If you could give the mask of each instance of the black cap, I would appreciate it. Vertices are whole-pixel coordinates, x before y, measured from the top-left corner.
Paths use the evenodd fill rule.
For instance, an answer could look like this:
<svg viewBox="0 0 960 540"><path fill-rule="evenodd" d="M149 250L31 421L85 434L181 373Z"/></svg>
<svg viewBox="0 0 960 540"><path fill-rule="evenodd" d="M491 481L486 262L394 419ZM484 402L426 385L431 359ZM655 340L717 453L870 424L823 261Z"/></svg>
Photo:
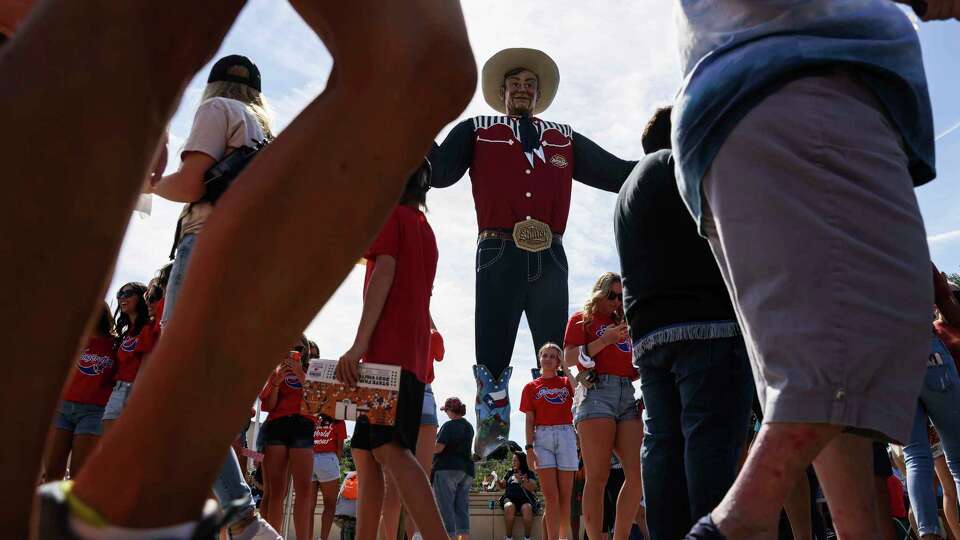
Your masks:
<svg viewBox="0 0 960 540"><path fill-rule="evenodd" d="M228 55L218 60L211 69L207 82L209 83L221 81L240 83L248 86L258 91L261 91L261 77L260 72L256 65L247 57L240 55ZM246 69L250 75L246 77L229 73L230 69L236 66L240 66Z"/></svg>

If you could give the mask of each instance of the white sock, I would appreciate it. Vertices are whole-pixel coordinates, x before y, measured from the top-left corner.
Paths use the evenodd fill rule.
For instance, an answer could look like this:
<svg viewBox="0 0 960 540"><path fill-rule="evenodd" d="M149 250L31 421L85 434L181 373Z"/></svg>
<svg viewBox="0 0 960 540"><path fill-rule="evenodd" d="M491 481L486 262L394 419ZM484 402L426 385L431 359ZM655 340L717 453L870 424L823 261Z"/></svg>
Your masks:
<svg viewBox="0 0 960 540"><path fill-rule="evenodd" d="M76 536L83 540L160 540L174 538L190 538L198 522L192 522L167 527L148 529L131 529L113 526L95 527L71 515L70 520L70 527Z"/></svg>
<svg viewBox="0 0 960 540"><path fill-rule="evenodd" d="M190 538L193 534L198 522L194 521L182 524L150 529L135 529L113 526L98 527L85 522L72 514L69 518L69 525L73 533L82 540L166 540L178 538ZM203 515L207 515L218 510L215 502L210 500L204 510Z"/></svg>

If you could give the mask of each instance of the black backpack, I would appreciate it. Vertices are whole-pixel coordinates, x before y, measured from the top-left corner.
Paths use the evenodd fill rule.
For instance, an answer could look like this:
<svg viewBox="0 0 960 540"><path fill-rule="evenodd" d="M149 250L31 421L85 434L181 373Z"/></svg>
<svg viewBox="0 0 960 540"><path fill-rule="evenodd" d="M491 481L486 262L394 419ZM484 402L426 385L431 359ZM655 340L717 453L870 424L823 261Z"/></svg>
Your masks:
<svg viewBox="0 0 960 540"><path fill-rule="evenodd" d="M204 181L205 193L198 202L207 202L214 204L226 191L232 183L262 149L270 143L269 138L258 141L252 140L253 146L246 145L239 147L209 168L204 174ZM182 221L182 216L177 223L173 245L169 256L171 260L175 258L175 254L180 240Z"/></svg>

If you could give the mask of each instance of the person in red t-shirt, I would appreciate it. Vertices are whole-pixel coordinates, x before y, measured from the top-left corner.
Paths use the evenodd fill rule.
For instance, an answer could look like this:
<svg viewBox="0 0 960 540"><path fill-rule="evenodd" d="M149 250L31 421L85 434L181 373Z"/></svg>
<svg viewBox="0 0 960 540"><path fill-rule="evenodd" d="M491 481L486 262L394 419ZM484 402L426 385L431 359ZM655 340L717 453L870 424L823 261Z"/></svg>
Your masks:
<svg viewBox="0 0 960 540"><path fill-rule="evenodd" d="M150 319L145 294L148 286L138 282L124 284L117 292L118 305L115 313L116 325L119 341L116 353L117 367L114 386L105 408L102 421L102 431L105 436L128 403L133 384L145 357L153 350L158 336Z"/></svg>
<svg viewBox="0 0 960 540"><path fill-rule="evenodd" d="M357 423L351 442L352 455L357 466L360 489L364 496L358 500L357 519L357 540L372 540L376 537L383 508L384 474L391 475L412 518L425 538L444 538L446 534L428 479L414 455L420 427L425 386L430 368L430 302L438 257L435 236L422 211L430 183L430 164L426 161L408 179L401 200L365 254L367 265L364 288L363 312L353 345L339 360L336 370L337 379L350 386L356 386L361 361L402 366L395 426L385 426Z"/></svg>
<svg viewBox="0 0 960 540"><path fill-rule="evenodd" d="M545 517L548 537L554 539L573 539L570 527L571 498L573 477L579 466L576 437L572 424L572 408L574 393L573 379L561 361L562 351L559 345L548 342L539 349L539 363L542 369L542 376L524 385L519 410L526 415L527 464L538 472L545 499ZM558 370L562 367L563 376L558 376Z"/></svg>
<svg viewBox="0 0 960 540"><path fill-rule="evenodd" d="M148 315L155 332L158 337L161 329L162 316L164 307L165 286L159 277L155 277L148 282L147 290L144 294L144 301L146 302L148 310Z"/></svg>
<svg viewBox="0 0 960 540"><path fill-rule="evenodd" d="M47 443L44 462L45 479L50 481L64 478L68 456L70 460L70 472L72 477L76 476L86 460L98 443L101 433L101 424L104 408L111 393L114 374L116 370L116 338L114 322L108 306L104 302L99 320L75 364L75 368L69 376Z"/></svg>
<svg viewBox="0 0 960 540"><path fill-rule="evenodd" d="M334 519L340 476L340 460L343 455L344 440L347 436L345 422L341 420L332 420L325 418L320 418L317 422L313 437L313 449L314 453L313 472L312 508L316 508L318 494L322 494L323 508L321 519L321 533L319 538L327 539ZM313 531L313 516L311 515L310 531Z"/></svg>
<svg viewBox="0 0 960 540"><path fill-rule="evenodd" d="M432 477L432 463L435 451L438 426L437 407L431 384L434 379L434 373L433 362L441 362L445 354L445 348L442 336L434 326L431 319L430 348L430 363L427 375L427 383L424 389L424 397L421 412L420 426L417 440L415 456L428 478ZM388 475L385 475L385 491L381 521L381 529L380 534L385 538L393 538L397 536L400 518L401 501L396 486ZM418 530L413 520L404 520L404 526L408 538L413 538Z"/></svg>
<svg viewBox="0 0 960 540"><path fill-rule="evenodd" d="M625 480L618 499L614 536L618 540L627 538L636 510L642 498L640 459L640 444L643 434L632 382L638 378L632 362L632 347L623 315L621 278L617 273L608 272L599 276L582 311L575 313L569 320L564 339L564 360L567 366L579 365L581 373L577 380L586 379L577 394L574 422L580 438L585 471L583 514L588 535L592 538L601 538L603 494L614 452L622 464Z"/></svg>
<svg viewBox="0 0 960 540"><path fill-rule="evenodd" d="M310 505L313 498L312 476L315 417L301 414L301 405L303 401L303 386L309 361L309 344L304 336L270 375L259 396L263 410L270 412L264 425L264 469L266 483L265 495L260 507L265 518L275 529L280 530L282 524L288 466L293 479L293 486L298 495L295 499L293 514L295 531L298 538L310 538L313 509Z"/></svg>

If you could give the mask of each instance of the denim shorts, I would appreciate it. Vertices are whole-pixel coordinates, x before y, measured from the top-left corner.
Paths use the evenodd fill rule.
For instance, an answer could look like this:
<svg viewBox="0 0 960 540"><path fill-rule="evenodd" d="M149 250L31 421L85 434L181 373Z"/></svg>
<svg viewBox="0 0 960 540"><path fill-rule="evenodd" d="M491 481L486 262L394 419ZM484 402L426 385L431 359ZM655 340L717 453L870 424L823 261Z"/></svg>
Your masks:
<svg viewBox="0 0 960 540"><path fill-rule="evenodd" d="M431 385L427 384L424 390L424 395L423 404L420 422L420 425L425 425L438 426L437 408L434 394L432 390Z"/></svg>
<svg viewBox="0 0 960 540"><path fill-rule="evenodd" d="M112 421L117 419L120 415L128 402L133 383L124 381L117 381L104 410L102 419Z"/></svg>
<svg viewBox="0 0 960 540"><path fill-rule="evenodd" d="M339 481L340 477L340 462L335 452L314 453L312 480L316 482L322 482Z"/></svg>
<svg viewBox="0 0 960 540"><path fill-rule="evenodd" d="M561 471L577 471L579 467L579 460L577 452L576 435L572 425L555 425L551 426L535 426L534 448L536 452L538 470L543 469L555 468Z"/></svg>
<svg viewBox="0 0 960 540"><path fill-rule="evenodd" d="M62 400L55 420L55 428L71 432L75 435L101 435L101 420L104 413L104 406Z"/></svg>
<svg viewBox="0 0 960 540"><path fill-rule="evenodd" d="M636 405L635 392L632 382L629 378L606 374L597 375L597 380L591 388L587 389L581 385L577 388L574 406L574 426L583 420L605 418L613 419L617 422L635 420L639 418Z"/></svg>
<svg viewBox="0 0 960 540"><path fill-rule="evenodd" d="M313 434L316 426L311 418L295 414L270 420L263 425L265 431L264 440L264 446L283 446L296 449L313 447Z"/></svg>

